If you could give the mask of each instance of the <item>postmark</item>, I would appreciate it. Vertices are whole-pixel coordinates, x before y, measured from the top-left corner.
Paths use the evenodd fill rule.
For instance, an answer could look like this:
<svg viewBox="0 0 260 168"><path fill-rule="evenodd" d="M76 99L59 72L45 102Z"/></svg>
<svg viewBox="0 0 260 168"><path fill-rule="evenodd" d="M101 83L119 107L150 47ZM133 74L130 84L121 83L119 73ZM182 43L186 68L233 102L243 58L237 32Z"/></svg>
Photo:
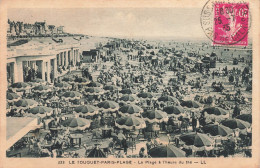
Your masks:
<svg viewBox="0 0 260 168"><path fill-rule="evenodd" d="M233 2L226 1L222 2L218 1L210 0L204 5L201 15L201 25L203 30L205 34L213 43L213 45L227 45L244 46L248 46L248 33L250 25L250 21L249 20L250 16L249 9L249 4L246 2L241 2L231 1Z"/></svg>

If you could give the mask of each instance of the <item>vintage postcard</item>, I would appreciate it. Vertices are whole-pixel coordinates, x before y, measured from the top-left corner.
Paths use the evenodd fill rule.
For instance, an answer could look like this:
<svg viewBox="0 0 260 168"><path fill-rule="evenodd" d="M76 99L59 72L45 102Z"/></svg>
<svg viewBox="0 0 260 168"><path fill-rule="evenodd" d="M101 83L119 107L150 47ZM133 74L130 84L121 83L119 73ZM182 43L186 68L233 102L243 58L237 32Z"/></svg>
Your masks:
<svg viewBox="0 0 260 168"><path fill-rule="evenodd" d="M24 0L2 0L0 7L1 84L0 143L0 168L71 167L169 167L256 168L260 168L259 113L260 109L259 100L260 87L259 78L259 0L253 0L141 0L102 0L98 1L88 0L60 0L56 1Z"/></svg>

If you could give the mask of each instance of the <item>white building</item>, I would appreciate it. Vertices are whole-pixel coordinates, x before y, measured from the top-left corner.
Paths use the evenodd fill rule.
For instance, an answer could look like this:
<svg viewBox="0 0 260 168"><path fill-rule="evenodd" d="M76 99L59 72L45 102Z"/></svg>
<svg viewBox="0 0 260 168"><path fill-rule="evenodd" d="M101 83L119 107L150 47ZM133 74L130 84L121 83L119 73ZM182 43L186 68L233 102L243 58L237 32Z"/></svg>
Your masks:
<svg viewBox="0 0 260 168"><path fill-rule="evenodd" d="M9 82L13 83L18 82L22 82L26 81L24 74L25 68L31 68L35 70L40 74L41 78L51 83L51 76L54 80L59 74L58 69L62 67L67 72L69 67L75 67L78 62L80 62L80 56L79 47L80 43L72 37L65 37L53 40L54 39L50 38L44 37L46 38L34 38L28 42L20 45L15 45L8 47L7 64L7 77Z"/></svg>

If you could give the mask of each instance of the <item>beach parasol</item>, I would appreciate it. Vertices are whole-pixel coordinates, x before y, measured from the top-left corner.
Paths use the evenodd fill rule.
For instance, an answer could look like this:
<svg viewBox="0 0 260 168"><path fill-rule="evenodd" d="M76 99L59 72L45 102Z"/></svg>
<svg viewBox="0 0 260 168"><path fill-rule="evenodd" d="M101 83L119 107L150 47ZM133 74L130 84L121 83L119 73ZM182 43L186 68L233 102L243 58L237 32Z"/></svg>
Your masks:
<svg viewBox="0 0 260 168"><path fill-rule="evenodd" d="M228 114L229 113L225 110L219 107L207 107L209 108L204 108L202 112L206 112L211 115L215 115L220 116L220 115L224 116Z"/></svg>
<svg viewBox="0 0 260 168"><path fill-rule="evenodd" d="M99 95L104 93L104 92L101 88L95 87L90 87L85 89L86 94L91 95Z"/></svg>
<svg viewBox="0 0 260 168"><path fill-rule="evenodd" d="M240 114L242 115L238 115L236 118L247 122L252 123L252 115L250 114Z"/></svg>
<svg viewBox="0 0 260 168"><path fill-rule="evenodd" d="M42 84L44 83L45 85L46 81L42 79L36 78L37 79L33 79L32 82Z"/></svg>
<svg viewBox="0 0 260 168"><path fill-rule="evenodd" d="M108 111L113 112L118 110L119 108L119 106L116 102L112 101L104 101L99 103L98 102L98 106L100 109L101 107L103 111Z"/></svg>
<svg viewBox="0 0 260 168"><path fill-rule="evenodd" d="M202 113L204 113L205 118L208 120L214 120L218 122L222 121L224 119L229 117L229 113L228 111L223 109L219 107L206 107L208 108L204 108L202 111Z"/></svg>
<svg viewBox="0 0 260 168"><path fill-rule="evenodd" d="M184 114L184 110L182 106L168 106L166 107L162 110L168 114L168 116L180 117L183 112Z"/></svg>
<svg viewBox="0 0 260 168"><path fill-rule="evenodd" d="M124 116L120 118L118 118L115 123L115 124L118 128L130 130L141 129L146 127L145 121L139 117L133 116L135 115L132 115L128 116Z"/></svg>
<svg viewBox="0 0 260 168"><path fill-rule="evenodd" d="M89 84L90 82L88 79L80 77L77 78L73 81L79 84Z"/></svg>
<svg viewBox="0 0 260 168"><path fill-rule="evenodd" d="M153 95L151 93L147 92L142 92L137 95L139 98L148 99L152 99L153 97Z"/></svg>
<svg viewBox="0 0 260 168"><path fill-rule="evenodd" d="M88 87L103 87L101 86L103 85L98 82L93 82L93 81L87 84Z"/></svg>
<svg viewBox="0 0 260 168"><path fill-rule="evenodd" d="M123 89L119 91L120 93L125 94L133 94L133 91L130 89Z"/></svg>
<svg viewBox="0 0 260 168"><path fill-rule="evenodd" d="M207 135L205 134L194 132L190 132L192 133L187 133L180 136L180 139L185 142L185 143L187 146L191 146L193 149L198 151L203 150L207 150L212 149L213 146L212 146L214 142L214 140Z"/></svg>
<svg viewBox="0 0 260 168"><path fill-rule="evenodd" d="M14 103L14 104L17 109L25 109L32 108L36 106L37 106L38 103L34 100L30 99L21 99L17 101Z"/></svg>
<svg viewBox="0 0 260 168"><path fill-rule="evenodd" d="M71 85L65 82L60 82L62 83L56 83L54 86L59 89L70 89L73 87Z"/></svg>
<svg viewBox="0 0 260 168"><path fill-rule="evenodd" d="M130 105L125 105L118 109L120 110L117 112L121 115L133 115L131 114L140 115L143 111L143 109L142 108L138 106L133 104L128 104Z"/></svg>
<svg viewBox="0 0 260 168"><path fill-rule="evenodd" d="M36 116L36 114L38 115L45 116L43 115L51 116L51 115L53 111L53 109L45 106L36 106L38 107L34 107L29 110L29 113L35 114Z"/></svg>
<svg viewBox="0 0 260 168"><path fill-rule="evenodd" d="M73 117L74 118L69 118L61 122L61 124L63 127L70 128L68 129L74 131L77 130L85 130L85 129L90 127L91 121L83 118Z"/></svg>
<svg viewBox="0 0 260 168"><path fill-rule="evenodd" d="M11 88L16 89L18 91L26 90L30 88L30 85L28 83L22 82L16 82L18 83L13 83L11 86Z"/></svg>
<svg viewBox="0 0 260 168"><path fill-rule="evenodd" d="M38 85L40 86L36 86L31 89L35 92L43 93L44 92L50 92L51 90L52 89L48 86L44 85Z"/></svg>
<svg viewBox="0 0 260 168"><path fill-rule="evenodd" d="M62 95L63 97L63 99L67 100L71 100L80 99L82 96L82 94L76 91L69 91L67 92Z"/></svg>
<svg viewBox="0 0 260 168"><path fill-rule="evenodd" d="M120 100L121 101L128 103L134 103L138 102L138 101L137 97L136 97L132 95L125 95L121 97Z"/></svg>
<svg viewBox="0 0 260 168"><path fill-rule="evenodd" d="M104 152L100 149L98 147L94 147L87 156L87 158L106 158L106 156Z"/></svg>
<svg viewBox="0 0 260 168"><path fill-rule="evenodd" d="M83 116L92 116L96 114L98 114L98 112L97 108L91 105L82 105L80 106L79 106L74 109L75 111L76 112L82 115Z"/></svg>
<svg viewBox="0 0 260 168"><path fill-rule="evenodd" d="M195 101L191 100L189 100L181 102L181 106L184 106L190 108L197 108L201 107L201 104Z"/></svg>
<svg viewBox="0 0 260 168"><path fill-rule="evenodd" d="M148 110L142 113L142 116L144 120L149 122L150 123L157 123L164 122L168 121L168 118L167 113L164 112L159 110L154 110L154 109L152 110Z"/></svg>
<svg viewBox="0 0 260 168"><path fill-rule="evenodd" d="M12 102L17 101L19 100L20 96L15 93L13 93L7 92L6 94L6 98L8 102Z"/></svg>
<svg viewBox="0 0 260 168"><path fill-rule="evenodd" d="M26 83L30 85L30 87L33 87L41 85L41 83L32 82L28 82Z"/></svg>
<svg viewBox="0 0 260 168"><path fill-rule="evenodd" d="M159 158L176 157L185 157L186 155L186 153L180 149L172 145L166 145L168 146L160 145L155 147L151 149L150 148L149 155L153 158Z"/></svg>
<svg viewBox="0 0 260 168"><path fill-rule="evenodd" d="M104 90L113 91L118 90L120 89L116 86L112 85L108 85L104 87Z"/></svg>
<svg viewBox="0 0 260 168"><path fill-rule="evenodd" d="M220 136L225 136L229 135L233 133L233 130L228 127L225 126L220 124L207 124L209 125L205 125L202 129L205 133L209 133L213 136L222 135Z"/></svg>
<svg viewBox="0 0 260 168"><path fill-rule="evenodd" d="M174 97L170 96L162 96L158 98L158 101L167 102L175 102L173 103L179 104L180 103L178 99Z"/></svg>
<svg viewBox="0 0 260 168"><path fill-rule="evenodd" d="M71 83L74 81L74 78L70 77L65 77L61 80L63 81Z"/></svg>
<svg viewBox="0 0 260 168"><path fill-rule="evenodd" d="M223 125L228 127L232 129L237 129L235 128L243 129L248 128L252 125L251 124L245 121L238 119L227 119L222 121L221 120L221 124L223 124Z"/></svg>

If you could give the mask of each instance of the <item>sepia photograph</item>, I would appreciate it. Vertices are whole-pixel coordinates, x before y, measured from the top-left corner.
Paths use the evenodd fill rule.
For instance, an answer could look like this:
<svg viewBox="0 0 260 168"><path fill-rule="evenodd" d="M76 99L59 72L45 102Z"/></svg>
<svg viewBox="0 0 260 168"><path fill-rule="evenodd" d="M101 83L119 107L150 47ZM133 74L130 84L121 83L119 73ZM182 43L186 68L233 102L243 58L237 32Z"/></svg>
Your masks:
<svg viewBox="0 0 260 168"><path fill-rule="evenodd" d="M259 117L259 106L255 107L257 114L253 113L253 86L256 79L253 68L254 50L259 50L254 44L254 38L260 38L254 27L253 17L258 14L253 12L253 5L248 2L204 0L201 6L187 7L126 7L77 7L60 8L50 7L23 7L6 9L5 28L5 42L6 54L3 63L5 78L0 79L7 84L2 87L4 104L1 116L6 121L1 125L6 131L4 137L5 143L1 147L7 158L42 159L60 159L57 163L66 166L70 163L66 159L79 158L74 163L88 165L94 160L85 160L93 157L99 166L107 165L142 164L161 166L165 165L169 166L180 165L177 159L210 158L218 162L222 159L236 159L258 157L252 150L259 145L258 136L252 132L259 129L259 120L251 120ZM185 164L199 164L191 160L185 160ZM260 166L257 158L252 164ZM102 157L108 160L99 161ZM161 158L166 160L152 160ZM124 164L120 163L123 157Z"/></svg>

